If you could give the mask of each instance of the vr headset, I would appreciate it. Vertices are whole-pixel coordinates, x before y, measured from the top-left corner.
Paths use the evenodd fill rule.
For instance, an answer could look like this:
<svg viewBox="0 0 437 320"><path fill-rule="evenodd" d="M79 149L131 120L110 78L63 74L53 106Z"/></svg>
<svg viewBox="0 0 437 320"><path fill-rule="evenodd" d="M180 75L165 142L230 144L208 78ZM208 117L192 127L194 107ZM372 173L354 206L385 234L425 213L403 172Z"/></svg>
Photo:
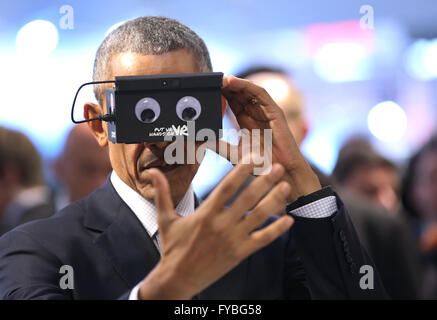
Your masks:
<svg viewBox="0 0 437 320"><path fill-rule="evenodd" d="M217 138L221 138L222 120L226 106L226 102L221 93L223 73L198 73L194 74L155 75L147 76L116 76L114 81L102 81L85 83L78 90L73 102L71 116L73 123L79 123L97 120L108 121L108 132L109 140L114 143L137 143L153 141L170 141L176 138L182 138L187 140L204 141L206 135L197 135L198 130L207 129L212 130ZM114 83L113 89L106 91L106 114L95 118L79 121L75 120L73 115L75 102L80 90L88 84Z"/></svg>

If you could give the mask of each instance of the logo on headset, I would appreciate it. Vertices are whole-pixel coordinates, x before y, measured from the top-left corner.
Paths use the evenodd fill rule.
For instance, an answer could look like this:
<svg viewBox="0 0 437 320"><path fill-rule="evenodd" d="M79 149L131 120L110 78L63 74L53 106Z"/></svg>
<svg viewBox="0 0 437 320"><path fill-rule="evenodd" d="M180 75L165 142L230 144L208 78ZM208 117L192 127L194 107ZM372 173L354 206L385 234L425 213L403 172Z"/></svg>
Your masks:
<svg viewBox="0 0 437 320"><path fill-rule="evenodd" d="M170 127L164 127L156 128L151 132L149 132L149 137L154 136L188 136L188 129L187 125L179 125L177 126L173 125Z"/></svg>

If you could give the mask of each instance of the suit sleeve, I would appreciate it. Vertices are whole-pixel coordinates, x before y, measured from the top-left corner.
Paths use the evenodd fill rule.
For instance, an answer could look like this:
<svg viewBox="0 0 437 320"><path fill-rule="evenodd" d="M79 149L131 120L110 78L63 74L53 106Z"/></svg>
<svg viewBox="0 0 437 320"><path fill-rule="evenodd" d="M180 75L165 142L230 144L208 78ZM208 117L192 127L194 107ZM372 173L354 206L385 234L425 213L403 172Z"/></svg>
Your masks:
<svg viewBox="0 0 437 320"><path fill-rule="evenodd" d="M31 235L24 231L18 230L13 230L0 238L0 300L71 300L75 299L74 289L62 289L60 283L61 278L64 274L60 272L59 267L64 264L57 257L46 250L37 240L33 239ZM129 291L118 298L122 300L127 300L129 296Z"/></svg>
<svg viewBox="0 0 437 320"><path fill-rule="evenodd" d="M339 197L329 187L298 200L287 208L287 213L295 208L317 200L323 197L335 195L337 204L337 210L333 215L323 218L314 218L294 217L295 221L290 233L296 245L296 250L306 273L306 283L312 299L386 299L387 295L375 265L361 245L345 207Z"/></svg>

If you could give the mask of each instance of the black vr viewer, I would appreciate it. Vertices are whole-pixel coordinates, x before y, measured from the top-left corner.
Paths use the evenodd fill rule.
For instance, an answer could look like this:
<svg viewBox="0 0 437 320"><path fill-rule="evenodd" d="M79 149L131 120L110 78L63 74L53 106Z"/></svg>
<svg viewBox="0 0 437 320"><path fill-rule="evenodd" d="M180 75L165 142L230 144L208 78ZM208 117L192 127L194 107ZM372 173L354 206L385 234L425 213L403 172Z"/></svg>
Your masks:
<svg viewBox="0 0 437 320"><path fill-rule="evenodd" d="M79 123L97 120L108 121L108 137L114 143L138 143L152 141L170 141L179 137L184 139L201 141L205 140L205 135L198 137L197 132L203 129L211 129L219 140L222 126L222 119L225 103L221 93L223 73L212 73L181 74L167 75L123 76L115 77L115 81L102 81L85 83L78 90L74 99L71 116L74 123ZM106 91L106 108L107 114L99 117L80 121L75 120L73 114L75 102L80 89L88 84L114 83L114 88Z"/></svg>

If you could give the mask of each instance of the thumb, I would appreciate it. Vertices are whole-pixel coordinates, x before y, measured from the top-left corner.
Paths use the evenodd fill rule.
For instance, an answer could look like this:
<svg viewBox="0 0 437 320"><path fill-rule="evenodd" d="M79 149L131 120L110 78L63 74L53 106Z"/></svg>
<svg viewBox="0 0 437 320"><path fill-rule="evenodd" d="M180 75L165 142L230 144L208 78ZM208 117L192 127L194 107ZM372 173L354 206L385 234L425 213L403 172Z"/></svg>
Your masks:
<svg viewBox="0 0 437 320"><path fill-rule="evenodd" d="M149 169L149 174L151 177L155 193L154 198L155 205L157 209L158 217L158 225L161 230L165 230L167 226L171 223L171 221L178 217L174 210L174 206L170 194L170 188L167 180L165 176L157 169L151 168L153 169Z"/></svg>

